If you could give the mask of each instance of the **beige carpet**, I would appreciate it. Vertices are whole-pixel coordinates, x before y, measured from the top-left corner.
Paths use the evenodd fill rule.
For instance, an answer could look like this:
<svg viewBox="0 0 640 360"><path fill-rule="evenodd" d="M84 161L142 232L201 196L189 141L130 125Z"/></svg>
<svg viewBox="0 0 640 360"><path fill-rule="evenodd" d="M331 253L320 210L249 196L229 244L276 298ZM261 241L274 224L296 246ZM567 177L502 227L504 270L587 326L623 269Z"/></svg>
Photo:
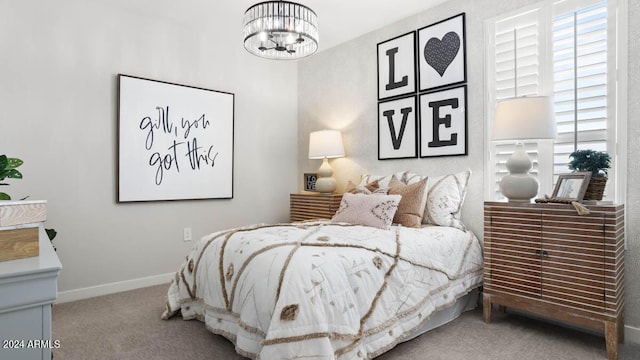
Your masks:
<svg viewBox="0 0 640 360"><path fill-rule="evenodd" d="M167 359L176 360L234 360L245 359L235 353L233 345L223 337L209 333L200 321L183 321L179 316L167 321L160 320L167 286L163 285L68 303L53 305L53 339L61 341L61 348L54 350L54 360L107 360L111 359L126 360ZM484 324L480 309L466 313L451 323L398 346L376 359L383 360L415 359L446 360L489 359L494 360L573 359L577 360L606 359L605 343L603 337L557 326L512 314L496 314L493 324ZM623 344L621 348L621 359L640 359L640 345Z"/></svg>

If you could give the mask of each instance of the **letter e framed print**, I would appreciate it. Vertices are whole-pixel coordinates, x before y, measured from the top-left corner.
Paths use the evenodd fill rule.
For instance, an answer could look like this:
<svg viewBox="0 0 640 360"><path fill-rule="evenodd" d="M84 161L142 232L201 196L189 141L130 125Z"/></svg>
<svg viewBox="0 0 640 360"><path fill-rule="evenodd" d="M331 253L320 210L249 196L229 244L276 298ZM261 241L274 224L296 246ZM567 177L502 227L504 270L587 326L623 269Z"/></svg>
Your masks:
<svg viewBox="0 0 640 360"><path fill-rule="evenodd" d="M378 100L388 99L416 92L415 31L414 31L377 44L378 82Z"/></svg>
<svg viewBox="0 0 640 360"><path fill-rule="evenodd" d="M420 95L420 157L448 156L457 155L467 155L467 113L466 106L467 90L466 85L454 88Z"/></svg>
<svg viewBox="0 0 640 360"><path fill-rule="evenodd" d="M416 96L409 97L378 103L378 160L393 159L416 158L418 145L417 118Z"/></svg>
<svg viewBox="0 0 640 360"><path fill-rule="evenodd" d="M119 74L118 79L118 202L131 202L197 199L233 199L233 166L234 94Z"/></svg>

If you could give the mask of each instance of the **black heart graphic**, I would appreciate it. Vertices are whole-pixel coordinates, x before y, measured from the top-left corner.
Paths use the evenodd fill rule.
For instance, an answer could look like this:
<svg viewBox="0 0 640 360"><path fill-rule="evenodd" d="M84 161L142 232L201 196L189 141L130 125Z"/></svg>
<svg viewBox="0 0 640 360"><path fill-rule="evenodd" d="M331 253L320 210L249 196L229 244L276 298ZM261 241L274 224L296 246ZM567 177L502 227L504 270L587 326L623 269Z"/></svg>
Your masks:
<svg viewBox="0 0 640 360"><path fill-rule="evenodd" d="M441 77L452 62L456 56L460 48L460 37L454 32L448 32L441 40L434 38L429 39L424 49L424 56L427 63L439 73Z"/></svg>

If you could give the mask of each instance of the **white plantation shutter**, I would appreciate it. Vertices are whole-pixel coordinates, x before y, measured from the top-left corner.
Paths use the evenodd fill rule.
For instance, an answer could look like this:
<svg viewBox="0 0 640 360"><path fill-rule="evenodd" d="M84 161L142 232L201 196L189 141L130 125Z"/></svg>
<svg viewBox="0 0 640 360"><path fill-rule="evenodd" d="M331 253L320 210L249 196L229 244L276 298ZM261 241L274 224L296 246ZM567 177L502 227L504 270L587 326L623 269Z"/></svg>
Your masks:
<svg viewBox="0 0 640 360"><path fill-rule="evenodd" d="M554 12L560 13L554 17L552 29L554 96L558 134L554 149L554 183L559 174L568 172L569 153L581 149L591 149L615 154L614 141L609 141L609 132L614 131L615 121L609 121L608 101L613 97L614 86L608 86L608 14L606 1L580 7L580 4L572 4L574 9L562 9L562 6ZM608 197L612 197L611 188L607 192ZM609 185L615 182L612 177Z"/></svg>
<svg viewBox="0 0 640 360"><path fill-rule="evenodd" d="M536 8L521 14L497 21L492 24L493 31L487 31L488 37L487 42L491 44L488 51L487 72L488 86L495 91L490 95L488 115L488 119L493 119L495 114L495 104L500 101L518 96L540 95L544 87L541 83L542 71L540 66L544 52L543 43L540 39L541 10ZM490 142L490 155L492 170L488 179L490 186L487 196L491 199L504 199L499 189L499 183L503 176L509 173L505 164L515 149L515 141L501 141L499 142ZM533 164L531 172L534 176L538 175L541 150L537 141L525 141L525 148ZM491 136L491 129L489 129L489 139Z"/></svg>
<svg viewBox="0 0 640 360"><path fill-rule="evenodd" d="M496 105L498 101L518 96L535 95L553 95L559 136L555 140L527 141L525 147L533 163L532 173L540 182L539 196L551 194L558 174L568 173L569 154L577 149L590 149L609 152L613 160L606 192L606 200L614 200L616 139L616 73L615 25L615 9L618 0L548 0L524 10L484 22L487 46L486 57L487 111L487 146L488 150L485 199L504 200L499 188L500 180L507 172L505 165L513 151L515 142L491 142L491 134Z"/></svg>

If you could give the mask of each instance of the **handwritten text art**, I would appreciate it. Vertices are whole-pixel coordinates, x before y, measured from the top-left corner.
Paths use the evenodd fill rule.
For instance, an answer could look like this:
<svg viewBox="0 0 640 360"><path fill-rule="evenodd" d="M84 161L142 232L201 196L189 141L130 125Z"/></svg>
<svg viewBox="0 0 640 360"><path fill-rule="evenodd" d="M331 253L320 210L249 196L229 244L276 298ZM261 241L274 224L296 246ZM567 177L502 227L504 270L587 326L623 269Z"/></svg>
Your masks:
<svg viewBox="0 0 640 360"><path fill-rule="evenodd" d="M193 199L233 198L233 130L234 94L227 93L123 75L119 75L119 155L118 178L118 202Z"/></svg>

